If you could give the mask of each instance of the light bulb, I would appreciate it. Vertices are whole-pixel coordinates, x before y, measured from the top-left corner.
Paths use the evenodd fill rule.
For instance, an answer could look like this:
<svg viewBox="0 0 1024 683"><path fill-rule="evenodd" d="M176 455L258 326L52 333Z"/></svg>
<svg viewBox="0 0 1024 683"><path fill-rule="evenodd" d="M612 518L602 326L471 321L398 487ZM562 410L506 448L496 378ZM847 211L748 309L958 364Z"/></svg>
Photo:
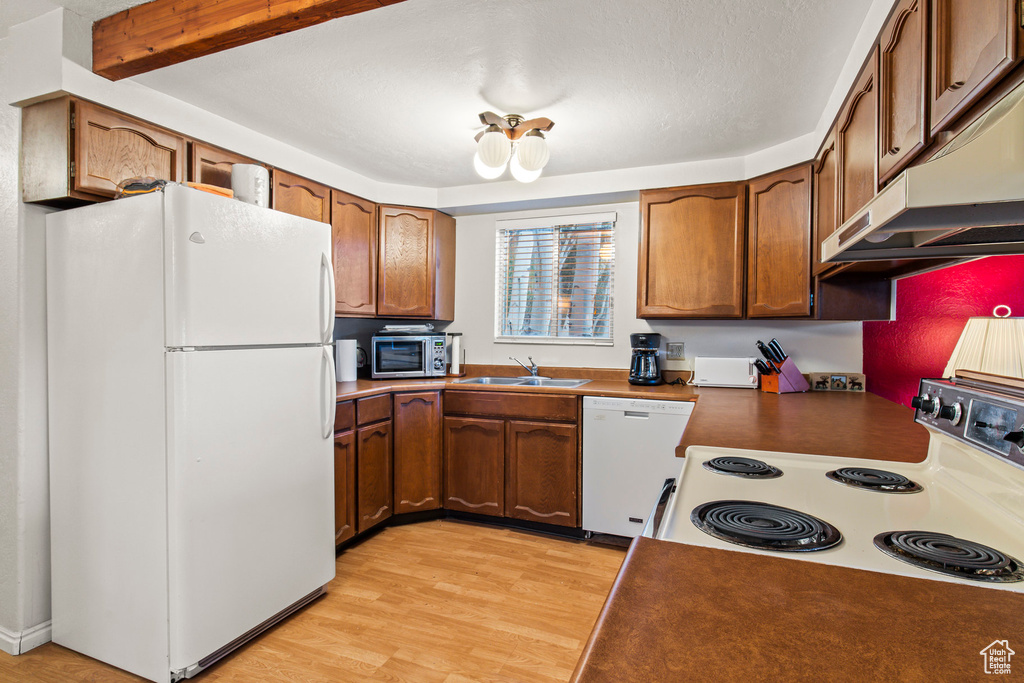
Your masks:
<svg viewBox="0 0 1024 683"><path fill-rule="evenodd" d="M477 153L481 163L485 166L493 168L502 168L509 159L511 152L511 144L505 134L496 126L491 125L480 139L477 146Z"/></svg>
<svg viewBox="0 0 1024 683"><path fill-rule="evenodd" d="M539 178L543 169L529 170L524 169L520 163L517 155L510 160L509 166L513 177L518 181L524 183L532 182Z"/></svg>
<svg viewBox="0 0 1024 683"><path fill-rule="evenodd" d="M474 168L479 175L485 179L493 179L497 178L503 174L505 170L504 164L496 168L490 167L484 164L480 158L479 153L476 153L473 160Z"/></svg>
<svg viewBox="0 0 1024 683"><path fill-rule="evenodd" d="M538 171L544 168L550 157L547 142L539 131L534 130L524 136L517 146L516 155L523 170L528 171Z"/></svg>

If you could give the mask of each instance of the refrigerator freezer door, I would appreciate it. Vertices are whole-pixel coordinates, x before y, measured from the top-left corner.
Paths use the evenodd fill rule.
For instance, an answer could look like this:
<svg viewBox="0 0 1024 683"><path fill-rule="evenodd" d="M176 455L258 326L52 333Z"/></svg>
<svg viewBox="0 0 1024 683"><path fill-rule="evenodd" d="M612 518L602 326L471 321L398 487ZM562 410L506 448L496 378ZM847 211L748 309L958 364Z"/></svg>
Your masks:
<svg viewBox="0 0 1024 683"><path fill-rule="evenodd" d="M334 368L329 347L296 347L290 348L172 351L166 353L168 396L168 458L170 661L172 671L190 666L329 581L335 576L333 513L333 447L330 433L325 439L323 423L332 418L335 397Z"/></svg>
<svg viewBox="0 0 1024 683"><path fill-rule="evenodd" d="M314 344L330 343L333 334L334 312L334 285L331 255L331 231L328 225L179 186L168 186L165 190L166 347L248 346Z"/></svg>

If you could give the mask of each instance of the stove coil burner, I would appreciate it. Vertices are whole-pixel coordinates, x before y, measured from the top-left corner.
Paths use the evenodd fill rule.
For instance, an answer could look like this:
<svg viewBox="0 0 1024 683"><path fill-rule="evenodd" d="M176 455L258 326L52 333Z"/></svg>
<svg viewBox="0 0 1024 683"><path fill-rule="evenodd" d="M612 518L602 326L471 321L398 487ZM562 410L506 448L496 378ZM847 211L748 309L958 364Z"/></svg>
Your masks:
<svg viewBox="0 0 1024 683"><path fill-rule="evenodd" d="M945 574L976 581L1007 583L1024 581L1024 568L1020 561L988 546L941 533L922 531L894 531L880 534L874 537L874 545L892 557L915 566Z"/></svg>
<svg viewBox="0 0 1024 683"><path fill-rule="evenodd" d="M887 493L914 493L923 490L921 486L904 476L890 471L860 467L847 467L827 472L826 476L835 481L856 488Z"/></svg>
<svg viewBox="0 0 1024 683"><path fill-rule="evenodd" d="M702 462L704 468L716 473L749 478L769 479L782 476L783 471L760 460L735 456L724 456Z"/></svg>
<svg viewBox="0 0 1024 683"><path fill-rule="evenodd" d="M753 548L776 551L818 551L837 545L842 539L842 535L836 528L824 521L808 514L787 508L766 503L735 500L707 502L695 508L689 517L695 526L709 535L731 543Z"/></svg>

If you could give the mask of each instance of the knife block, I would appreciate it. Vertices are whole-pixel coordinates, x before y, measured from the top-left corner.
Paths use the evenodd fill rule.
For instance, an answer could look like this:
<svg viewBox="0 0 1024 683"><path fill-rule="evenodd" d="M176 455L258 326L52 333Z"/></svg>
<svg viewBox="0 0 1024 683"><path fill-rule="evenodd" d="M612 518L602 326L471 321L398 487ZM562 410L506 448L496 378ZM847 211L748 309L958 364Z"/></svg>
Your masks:
<svg viewBox="0 0 1024 683"><path fill-rule="evenodd" d="M761 392L781 394L783 393L804 392L809 391L810 385L791 358L787 358L779 368L779 374L761 375Z"/></svg>

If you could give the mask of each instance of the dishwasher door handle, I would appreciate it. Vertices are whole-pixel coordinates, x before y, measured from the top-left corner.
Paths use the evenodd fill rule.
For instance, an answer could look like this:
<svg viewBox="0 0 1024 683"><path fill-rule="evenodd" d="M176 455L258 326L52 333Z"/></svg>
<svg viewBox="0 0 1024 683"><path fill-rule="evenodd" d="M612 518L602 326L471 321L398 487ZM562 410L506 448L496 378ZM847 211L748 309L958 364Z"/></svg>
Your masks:
<svg viewBox="0 0 1024 683"><path fill-rule="evenodd" d="M628 418L641 419L650 419L650 412L628 411L623 412L624 417Z"/></svg>
<svg viewBox="0 0 1024 683"><path fill-rule="evenodd" d="M655 538L657 534L671 493L675 491L676 478L667 478L664 483L659 496L655 504L641 533L642 537Z"/></svg>

